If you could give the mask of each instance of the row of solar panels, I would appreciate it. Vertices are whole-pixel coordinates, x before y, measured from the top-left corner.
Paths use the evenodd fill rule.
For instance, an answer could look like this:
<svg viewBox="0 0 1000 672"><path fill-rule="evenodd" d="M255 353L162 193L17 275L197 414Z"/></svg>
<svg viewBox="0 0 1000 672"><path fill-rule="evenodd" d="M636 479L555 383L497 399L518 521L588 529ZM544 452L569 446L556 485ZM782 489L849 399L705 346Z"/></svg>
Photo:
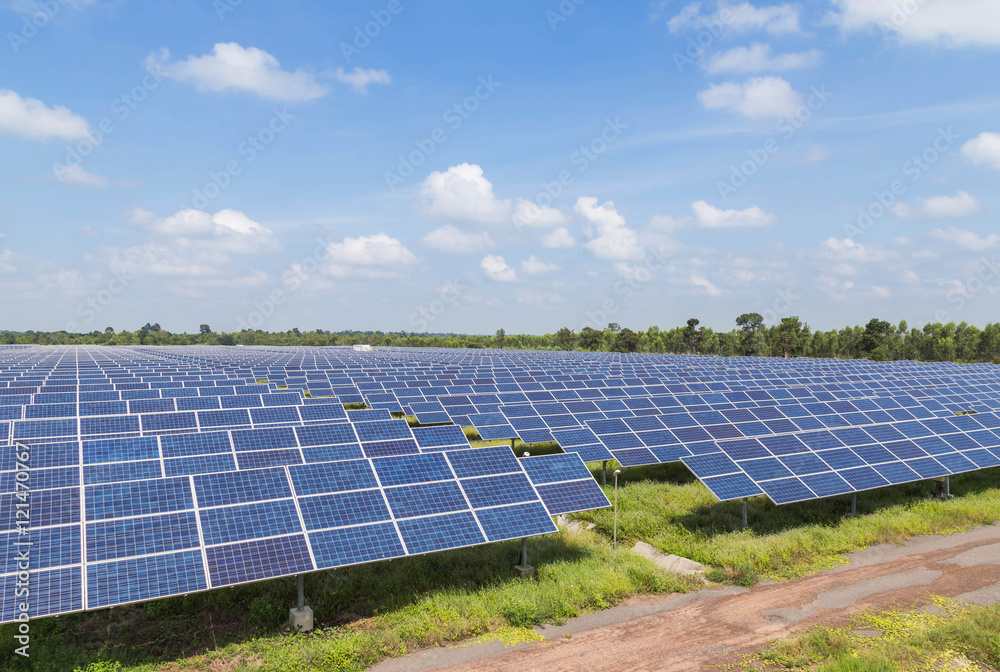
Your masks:
<svg viewBox="0 0 1000 672"><path fill-rule="evenodd" d="M516 460L508 448L463 449L432 453L307 464L241 471L40 490L32 492L28 535L18 533L14 493L0 495L0 510L5 511L0 541L4 554L0 580L0 622L13 621L16 615L17 556L25 537L31 544L31 617L70 613L312 571L555 532L552 515L608 506L608 501L577 456L555 455Z"/></svg>

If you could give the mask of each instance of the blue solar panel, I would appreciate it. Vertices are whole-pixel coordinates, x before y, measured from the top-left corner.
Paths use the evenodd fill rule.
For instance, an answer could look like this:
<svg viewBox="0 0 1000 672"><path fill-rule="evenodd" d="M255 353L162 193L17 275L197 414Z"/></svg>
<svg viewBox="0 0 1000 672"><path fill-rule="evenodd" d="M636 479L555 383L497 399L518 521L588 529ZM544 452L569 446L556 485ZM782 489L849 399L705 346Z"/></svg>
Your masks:
<svg viewBox="0 0 1000 672"><path fill-rule="evenodd" d="M551 515L555 515L608 507L609 503L597 483L592 479L549 484L545 485L537 485L536 490Z"/></svg>
<svg viewBox="0 0 1000 672"><path fill-rule="evenodd" d="M242 542L234 544L206 548L206 557L212 586L217 587L300 573L310 571L314 569L304 535L288 536Z"/></svg>
<svg viewBox="0 0 1000 672"><path fill-rule="evenodd" d="M489 541L499 541L556 532L557 530L547 511L541 503L535 502L524 504L477 510L475 514L481 525Z"/></svg>
<svg viewBox="0 0 1000 672"><path fill-rule="evenodd" d="M342 566L388 559L405 555L404 548L393 524L389 523L378 524L328 530L310 533L309 537L316 557L316 564L319 569Z"/></svg>
<svg viewBox="0 0 1000 672"><path fill-rule="evenodd" d="M478 544L487 541L471 511L462 511L445 515L398 521L399 530L409 554L418 554Z"/></svg>

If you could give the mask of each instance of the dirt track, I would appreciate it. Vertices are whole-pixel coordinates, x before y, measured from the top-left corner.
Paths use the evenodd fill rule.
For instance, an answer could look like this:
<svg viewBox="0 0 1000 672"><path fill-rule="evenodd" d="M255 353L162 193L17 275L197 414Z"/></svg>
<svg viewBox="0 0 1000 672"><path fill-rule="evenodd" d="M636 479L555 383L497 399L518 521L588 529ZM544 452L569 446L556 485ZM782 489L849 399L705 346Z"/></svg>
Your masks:
<svg viewBox="0 0 1000 672"><path fill-rule="evenodd" d="M957 535L921 537L901 547L882 545L851 555L848 566L795 581L759 586L750 590L733 588L706 590L691 594L640 598L623 607L581 617L563 627L549 626L538 629L547 641L508 650L496 643L449 649L430 649L379 664L374 670L381 672L432 670L507 670L548 672L613 669L617 672L648 670L695 670L738 660L738 654L774 638L781 637L813 624L845 626L851 614L876 608L907 607L928 603L930 595L959 597L975 604L1000 603L1000 524Z"/></svg>

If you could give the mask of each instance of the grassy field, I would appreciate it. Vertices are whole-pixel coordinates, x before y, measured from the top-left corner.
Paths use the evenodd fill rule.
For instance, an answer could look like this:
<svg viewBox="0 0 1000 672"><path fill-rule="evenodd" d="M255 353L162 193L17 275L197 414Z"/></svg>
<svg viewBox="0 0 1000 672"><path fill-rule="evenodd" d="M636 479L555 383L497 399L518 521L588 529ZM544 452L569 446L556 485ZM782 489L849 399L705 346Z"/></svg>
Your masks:
<svg viewBox="0 0 1000 672"><path fill-rule="evenodd" d="M448 645L473 637L491 636L509 641L530 640L532 625L562 621L585 612L610 607L635 594L693 590L700 584L668 574L628 550L637 539L714 567L707 576L714 581L751 585L761 577L791 578L845 562L839 554L883 542L899 542L914 535L953 532L1000 520L1000 491L996 487L1000 469L976 472L952 479L953 500L933 500L927 483L893 487L858 495L858 517L846 516L850 503L846 497L776 508L761 496L750 501L749 529L742 530L739 503L720 503L679 464L625 470L619 481L618 549L612 549L613 515L610 509L576 516L595 523L593 532L562 533L529 540L529 560L537 569L536 580L518 579L512 567L518 561L519 542L513 541L307 575L306 597L315 614L318 629L308 634L291 634L285 625L296 594L295 579L288 578L108 610L32 622L31 662L14 657L12 626L0 627L0 669L68 672L77 668L98 672L154 670L355 670L423 646ZM555 449L549 446L527 446L534 455ZM613 499L613 484L604 490Z"/></svg>
<svg viewBox="0 0 1000 672"><path fill-rule="evenodd" d="M974 607L955 601L938 600L929 610L875 612L858 616L849 627L836 629L819 627L810 629L791 638L774 642L729 668L743 670L807 670L819 672L890 672L944 670L984 671L1000 669L1000 606ZM868 631L867 636L856 631Z"/></svg>

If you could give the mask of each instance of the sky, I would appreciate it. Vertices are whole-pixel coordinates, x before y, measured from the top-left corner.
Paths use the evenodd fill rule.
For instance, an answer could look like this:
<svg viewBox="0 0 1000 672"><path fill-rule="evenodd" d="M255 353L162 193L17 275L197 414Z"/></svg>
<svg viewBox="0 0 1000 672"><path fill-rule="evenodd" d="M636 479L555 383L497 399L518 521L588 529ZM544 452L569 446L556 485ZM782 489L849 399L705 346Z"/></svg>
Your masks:
<svg viewBox="0 0 1000 672"><path fill-rule="evenodd" d="M676 327L692 317L717 330L733 329L737 315L758 311L769 325L793 314L817 330L865 323L873 317L918 326L934 321L994 322L1000 283L1000 77L1000 4L993 0L826 0L806 3L537 1L416 3L409 0L339 3L300 0L0 0L0 330L133 330L151 321L170 331L265 329L542 333L615 323L635 329Z"/></svg>

